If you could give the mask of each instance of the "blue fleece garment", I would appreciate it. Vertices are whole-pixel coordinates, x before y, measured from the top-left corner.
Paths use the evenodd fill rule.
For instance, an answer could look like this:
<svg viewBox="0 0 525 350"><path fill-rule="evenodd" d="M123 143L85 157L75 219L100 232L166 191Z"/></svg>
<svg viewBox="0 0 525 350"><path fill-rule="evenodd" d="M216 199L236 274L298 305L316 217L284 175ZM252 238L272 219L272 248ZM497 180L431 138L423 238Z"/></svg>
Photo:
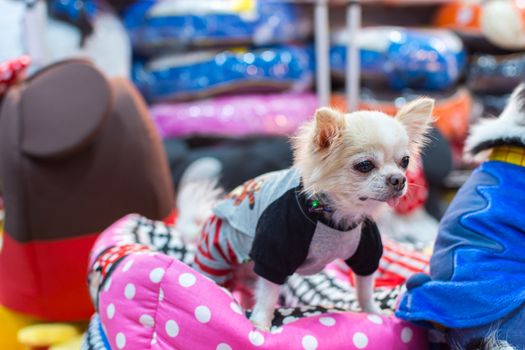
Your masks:
<svg viewBox="0 0 525 350"><path fill-rule="evenodd" d="M467 349L470 344L481 339L497 339L501 341L505 341L516 349L525 349L525 334L524 330L525 320L525 308L522 307L515 311L514 311L502 319L483 326L470 328L453 329L449 330L447 337L451 344L457 344L458 348L463 349Z"/></svg>
<svg viewBox="0 0 525 350"><path fill-rule="evenodd" d="M450 328L465 328L486 325L504 317L522 305L525 300L525 167L497 161L490 161L484 163L476 170L462 187L448 209L440 225L439 233L430 264L430 280L420 279L422 284L408 282L412 286L403 297L396 315L403 319L414 322L432 321Z"/></svg>

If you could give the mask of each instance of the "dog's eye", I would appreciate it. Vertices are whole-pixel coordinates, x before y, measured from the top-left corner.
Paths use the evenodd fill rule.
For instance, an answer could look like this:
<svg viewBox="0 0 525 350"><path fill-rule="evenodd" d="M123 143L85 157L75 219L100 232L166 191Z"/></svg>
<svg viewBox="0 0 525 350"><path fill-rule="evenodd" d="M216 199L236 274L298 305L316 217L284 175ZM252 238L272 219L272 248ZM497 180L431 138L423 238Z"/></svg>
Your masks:
<svg viewBox="0 0 525 350"><path fill-rule="evenodd" d="M371 161L367 160L354 165L354 169L358 171L363 173L367 173L374 169L375 167L373 163Z"/></svg>
<svg viewBox="0 0 525 350"><path fill-rule="evenodd" d="M402 158L401 163L402 164L400 164L402 168L406 169L408 167L409 163L409 158L410 160L409 156L406 156Z"/></svg>

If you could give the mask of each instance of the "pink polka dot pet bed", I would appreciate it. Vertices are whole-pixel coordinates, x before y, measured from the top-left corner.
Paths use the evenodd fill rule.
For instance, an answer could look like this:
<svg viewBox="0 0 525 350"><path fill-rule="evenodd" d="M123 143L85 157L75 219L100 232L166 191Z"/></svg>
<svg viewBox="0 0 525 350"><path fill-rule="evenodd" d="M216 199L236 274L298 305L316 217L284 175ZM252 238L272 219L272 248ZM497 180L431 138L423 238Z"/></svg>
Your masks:
<svg viewBox="0 0 525 350"><path fill-rule="evenodd" d="M91 295L98 313L93 319L83 345L84 349L247 349L370 349L382 350L425 349L427 345L426 332L412 325L393 317L371 315L350 311L356 307L355 298L347 281L329 271L293 283L315 284L319 287L324 283L324 288L313 288L310 296L304 299L304 293L296 290L291 294L303 293L303 298L296 298L292 304L302 305L301 300L315 301L307 305L277 309L271 332L262 332L253 328L244 311L231 293L189 267L193 259L194 247L185 245L179 240L173 229L161 222L151 221L137 215L129 215L118 221L101 234L92 251L89 278ZM392 304L381 303L381 299L391 300L401 292L399 288L377 291L375 296L384 308L392 308ZM345 300L333 296L339 294L345 294Z"/></svg>

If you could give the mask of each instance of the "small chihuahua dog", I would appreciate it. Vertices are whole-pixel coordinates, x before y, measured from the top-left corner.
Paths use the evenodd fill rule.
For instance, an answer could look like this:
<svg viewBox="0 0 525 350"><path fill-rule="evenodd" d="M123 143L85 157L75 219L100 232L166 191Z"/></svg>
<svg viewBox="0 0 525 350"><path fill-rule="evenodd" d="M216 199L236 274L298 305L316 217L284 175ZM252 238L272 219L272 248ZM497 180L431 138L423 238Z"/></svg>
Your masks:
<svg viewBox="0 0 525 350"><path fill-rule="evenodd" d="M427 98L421 98L407 104L393 117L374 111L360 111L344 114L328 108L322 108L316 111L314 120L304 125L297 136L292 140L294 148L294 164L290 169L269 173L248 181L233 191L215 205L212 215L204 225L195 259L194 268L222 285L231 287L233 282L246 275L247 268L256 279L254 308L250 318L255 327L265 331L270 328L281 285L294 273L306 275L320 272L327 264L336 259L343 259L354 272L358 300L363 312L379 314L380 310L372 298L375 272L382 254L382 243L377 227L372 220L373 213L384 203L393 205L407 190L405 174L411 157L418 153L425 141L425 135L431 123L434 100Z"/></svg>

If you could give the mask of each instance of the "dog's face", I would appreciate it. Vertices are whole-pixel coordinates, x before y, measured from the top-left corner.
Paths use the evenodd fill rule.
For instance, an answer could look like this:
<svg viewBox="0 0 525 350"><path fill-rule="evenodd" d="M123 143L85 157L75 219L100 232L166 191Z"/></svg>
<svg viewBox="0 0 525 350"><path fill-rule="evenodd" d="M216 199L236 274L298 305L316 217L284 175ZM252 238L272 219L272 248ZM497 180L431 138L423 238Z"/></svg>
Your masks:
<svg viewBox="0 0 525 350"><path fill-rule="evenodd" d="M525 145L525 84L521 83L513 92L505 108L498 118L487 119L471 128L470 134L465 143L465 150L467 158L478 155L479 160L483 160L486 155L484 151L498 145Z"/></svg>
<svg viewBox="0 0 525 350"><path fill-rule="evenodd" d="M325 193L335 202L336 210L346 211L359 215L368 214L379 205L384 202L392 203L407 192L405 171L425 140L424 136L432 120L433 99L423 98L406 104L394 118L381 112L369 111L358 111L346 115L327 108L322 108L317 111L314 120L309 124L305 125L295 141L295 164L302 176L306 191L310 193Z"/></svg>

